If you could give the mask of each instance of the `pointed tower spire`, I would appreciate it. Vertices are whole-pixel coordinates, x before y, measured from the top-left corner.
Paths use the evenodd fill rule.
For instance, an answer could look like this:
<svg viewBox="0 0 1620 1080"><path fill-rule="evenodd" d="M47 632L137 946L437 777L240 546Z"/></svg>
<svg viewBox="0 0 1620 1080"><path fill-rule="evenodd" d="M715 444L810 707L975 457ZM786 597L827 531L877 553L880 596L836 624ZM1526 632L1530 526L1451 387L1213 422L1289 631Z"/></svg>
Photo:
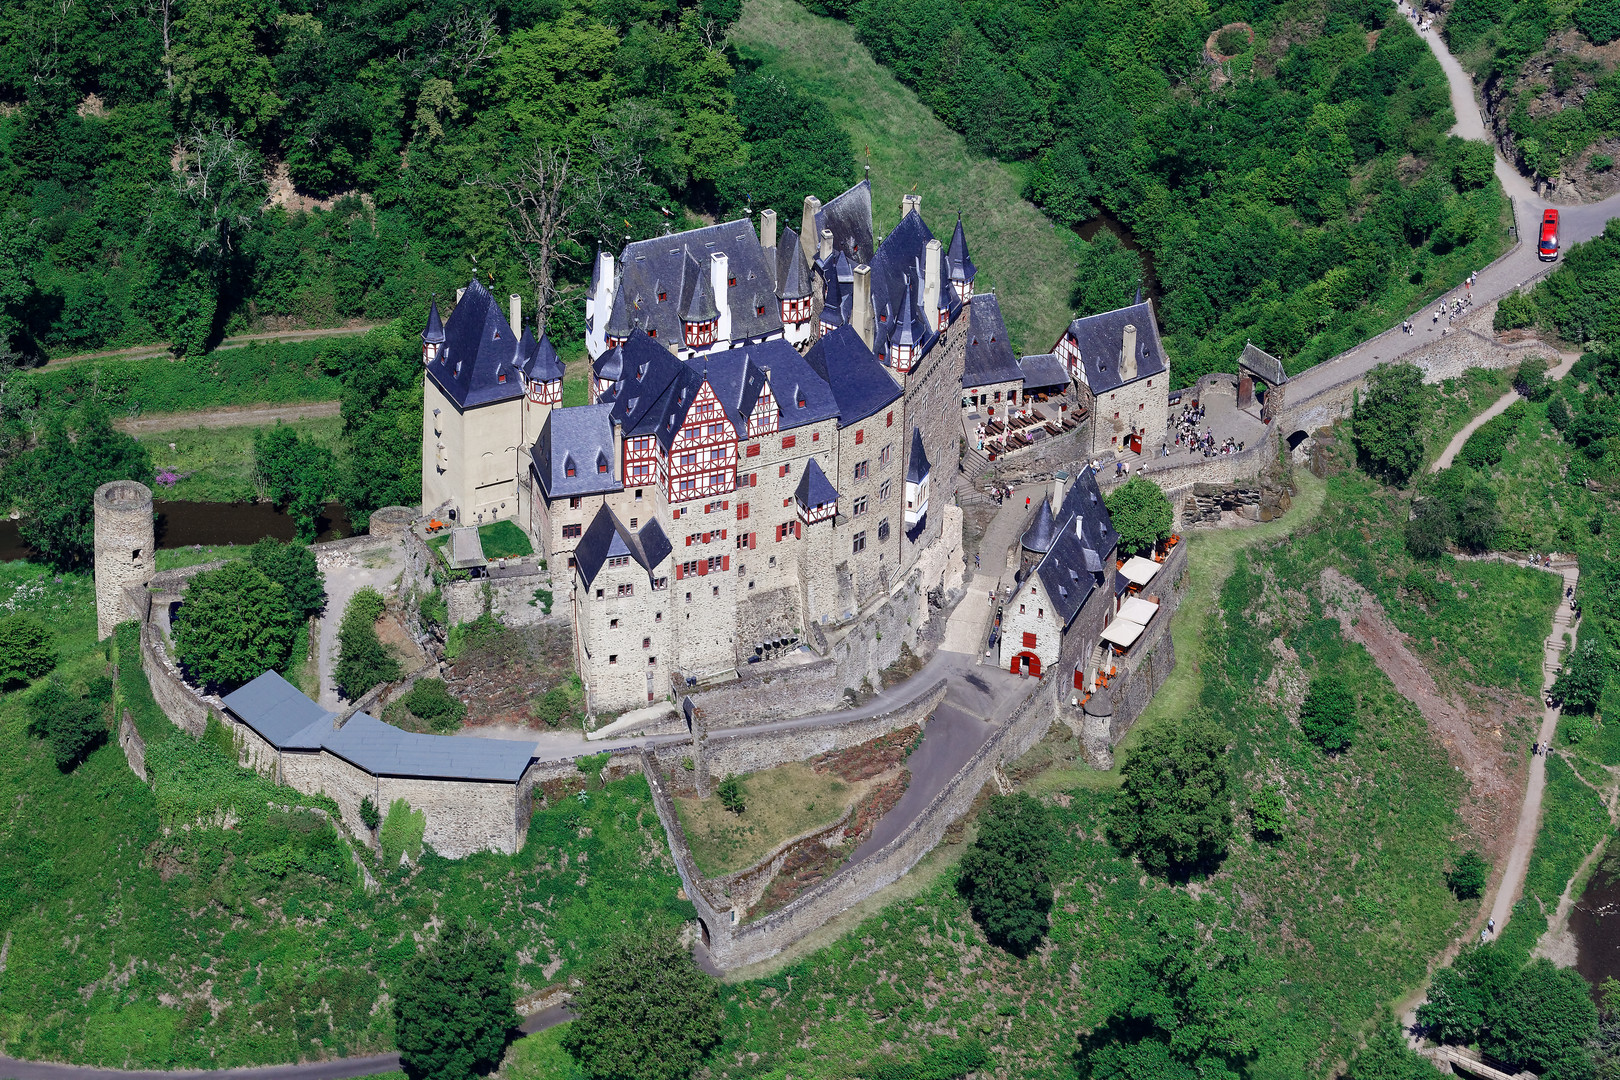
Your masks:
<svg viewBox="0 0 1620 1080"><path fill-rule="evenodd" d="M446 339L444 328L436 304L436 293L430 300L430 310L426 326L421 335L423 343L423 365L431 364L442 355Z"/></svg>

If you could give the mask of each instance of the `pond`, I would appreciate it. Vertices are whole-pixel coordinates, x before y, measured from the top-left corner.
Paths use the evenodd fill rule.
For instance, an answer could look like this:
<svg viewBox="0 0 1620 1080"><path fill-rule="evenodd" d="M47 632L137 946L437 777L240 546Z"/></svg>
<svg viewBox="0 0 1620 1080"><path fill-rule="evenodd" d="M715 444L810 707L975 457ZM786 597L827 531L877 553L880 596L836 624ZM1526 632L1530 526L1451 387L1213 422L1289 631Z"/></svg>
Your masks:
<svg viewBox="0 0 1620 1080"><path fill-rule="evenodd" d="M1130 229L1111 214L1105 211L1094 218L1075 227L1074 231L1084 240L1089 242L1104 230L1114 235L1126 249L1138 254L1141 260L1144 278L1142 287L1144 296L1158 302L1162 295L1157 277L1152 253L1141 246Z"/></svg>
<svg viewBox="0 0 1620 1080"><path fill-rule="evenodd" d="M1592 875L1583 894L1571 912L1569 926L1578 949L1576 968L1594 990L1608 977L1620 977L1620 853L1611 848Z"/></svg>
<svg viewBox="0 0 1620 1080"><path fill-rule="evenodd" d="M155 531L157 547L163 549L202 545L250 544L266 536L288 541L297 534L293 518L267 502L231 503L176 501L157 501ZM345 507L340 503L327 503L317 523L319 542L351 536L354 531ZM17 521L0 521L0 561L31 558L32 551L21 538Z"/></svg>

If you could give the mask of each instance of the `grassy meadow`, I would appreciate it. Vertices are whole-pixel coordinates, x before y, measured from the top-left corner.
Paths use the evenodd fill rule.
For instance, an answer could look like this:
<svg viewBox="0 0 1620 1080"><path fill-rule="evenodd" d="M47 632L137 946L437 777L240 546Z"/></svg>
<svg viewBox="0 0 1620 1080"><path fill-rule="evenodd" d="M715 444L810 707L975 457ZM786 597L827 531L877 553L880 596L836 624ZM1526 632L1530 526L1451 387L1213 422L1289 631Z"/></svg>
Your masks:
<svg viewBox="0 0 1620 1080"><path fill-rule="evenodd" d="M155 469L179 474L180 479L172 486L159 486L154 490L159 499L222 502L249 502L261 494L255 475L254 436L265 428L247 426L216 428L185 428L141 434L137 439L150 451ZM295 421L286 425L342 456L345 445L342 438L342 420L337 417Z"/></svg>
<svg viewBox="0 0 1620 1080"><path fill-rule="evenodd" d="M874 229L883 236L897 225L902 194L921 194L923 217L946 244L957 212L962 213L970 252L977 266L976 293L997 292L1015 349L1028 353L1047 352L1068 323L1077 240L1022 197L1023 177L1007 165L969 153L962 136L945 125L858 42L850 24L812 14L793 0L747 0L729 39L746 59L786 72L827 105L850 136L860 165L871 165ZM783 223L798 228L802 207L776 207Z"/></svg>

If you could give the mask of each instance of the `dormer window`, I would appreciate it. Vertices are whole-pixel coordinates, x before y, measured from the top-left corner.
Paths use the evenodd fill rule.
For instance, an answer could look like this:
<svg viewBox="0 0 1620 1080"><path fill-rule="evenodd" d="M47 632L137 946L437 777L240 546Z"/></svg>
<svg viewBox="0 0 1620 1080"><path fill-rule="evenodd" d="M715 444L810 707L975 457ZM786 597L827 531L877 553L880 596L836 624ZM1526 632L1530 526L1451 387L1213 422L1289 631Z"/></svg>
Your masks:
<svg viewBox="0 0 1620 1080"><path fill-rule="evenodd" d="M507 376L504 372L497 375L499 376L497 378L498 383L504 384L507 380Z"/></svg>
<svg viewBox="0 0 1620 1080"><path fill-rule="evenodd" d="M728 279L728 287L736 287L737 283L737 278L734 276L730 276Z"/></svg>
<svg viewBox="0 0 1620 1080"><path fill-rule="evenodd" d="M607 464L599 462L598 467L598 474L604 474L608 472L608 468Z"/></svg>
<svg viewBox="0 0 1620 1080"><path fill-rule="evenodd" d="M765 312L765 308L764 305L758 305L756 308L756 316L763 316Z"/></svg>
<svg viewBox="0 0 1620 1080"><path fill-rule="evenodd" d="M657 298L659 302L663 302L667 301L667 291L661 291L657 293Z"/></svg>

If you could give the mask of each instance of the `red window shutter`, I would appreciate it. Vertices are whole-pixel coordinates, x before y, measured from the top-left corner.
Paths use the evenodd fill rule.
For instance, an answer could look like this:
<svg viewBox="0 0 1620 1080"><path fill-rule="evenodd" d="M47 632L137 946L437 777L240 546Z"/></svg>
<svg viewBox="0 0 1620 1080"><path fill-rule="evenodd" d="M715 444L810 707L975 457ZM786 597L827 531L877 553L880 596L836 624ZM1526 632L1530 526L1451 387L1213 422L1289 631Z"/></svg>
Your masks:
<svg viewBox="0 0 1620 1080"><path fill-rule="evenodd" d="M730 556L728 555L722 557L722 571L729 571Z"/></svg>
<svg viewBox="0 0 1620 1080"><path fill-rule="evenodd" d="M795 521L793 527L795 538L802 538L802 523Z"/></svg>
<svg viewBox="0 0 1620 1080"><path fill-rule="evenodd" d="M889 411L886 416L886 426L892 426L893 422L893 412Z"/></svg>
<svg viewBox="0 0 1620 1080"><path fill-rule="evenodd" d="M782 443L783 450L793 448L796 444L796 436L793 435L783 436Z"/></svg>
<svg viewBox="0 0 1620 1080"><path fill-rule="evenodd" d="M683 579L684 575L683 570L683 564L677 563L675 568L676 570L676 578L678 581Z"/></svg>
<svg viewBox="0 0 1620 1080"><path fill-rule="evenodd" d="M864 430L857 430L855 437L855 442L858 446L864 442Z"/></svg>
<svg viewBox="0 0 1620 1080"><path fill-rule="evenodd" d="M700 559L698 563L698 574L701 576L706 576L707 570L707 559Z"/></svg>
<svg viewBox="0 0 1620 1080"><path fill-rule="evenodd" d="M686 546L691 546L692 544L693 538L692 534L687 534L685 541Z"/></svg>
<svg viewBox="0 0 1620 1080"><path fill-rule="evenodd" d="M751 473L749 476L748 486L752 487L757 485L757 473Z"/></svg>
<svg viewBox="0 0 1620 1080"><path fill-rule="evenodd" d="M1022 636L1022 643L1024 648L1036 648L1036 634L1029 632L1024 632Z"/></svg>
<svg viewBox="0 0 1620 1080"><path fill-rule="evenodd" d="M748 535L748 549L754 549L757 545L757 533L751 532Z"/></svg>
<svg viewBox="0 0 1620 1080"><path fill-rule="evenodd" d="M727 529L721 529L719 535L721 540L725 540L727 537Z"/></svg>
<svg viewBox="0 0 1620 1080"><path fill-rule="evenodd" d="M779 478L787 475L788 470L788 466L784 464L779 467Z"/></svg>
<svg viewBox="0 0 1620 1080"><path fill-rule="evenodd" d="M760 452L760 444L752 444L747 447L746 456L751 457L758 456Z"/></svg>
<svg viewBox="0 0 1620 1080"><path fill-rule="evenodd" d="M737 511L737 520L746 520L749 516L749 505L745 502L740 502Z"/></svg>
<svg viewBox="0 0 1620 1080"><path fill-rule="evenodd" d="M791 497L787 497L789 498L784 498L783 505L784 507L788 507L791 503Z"/></svg>

